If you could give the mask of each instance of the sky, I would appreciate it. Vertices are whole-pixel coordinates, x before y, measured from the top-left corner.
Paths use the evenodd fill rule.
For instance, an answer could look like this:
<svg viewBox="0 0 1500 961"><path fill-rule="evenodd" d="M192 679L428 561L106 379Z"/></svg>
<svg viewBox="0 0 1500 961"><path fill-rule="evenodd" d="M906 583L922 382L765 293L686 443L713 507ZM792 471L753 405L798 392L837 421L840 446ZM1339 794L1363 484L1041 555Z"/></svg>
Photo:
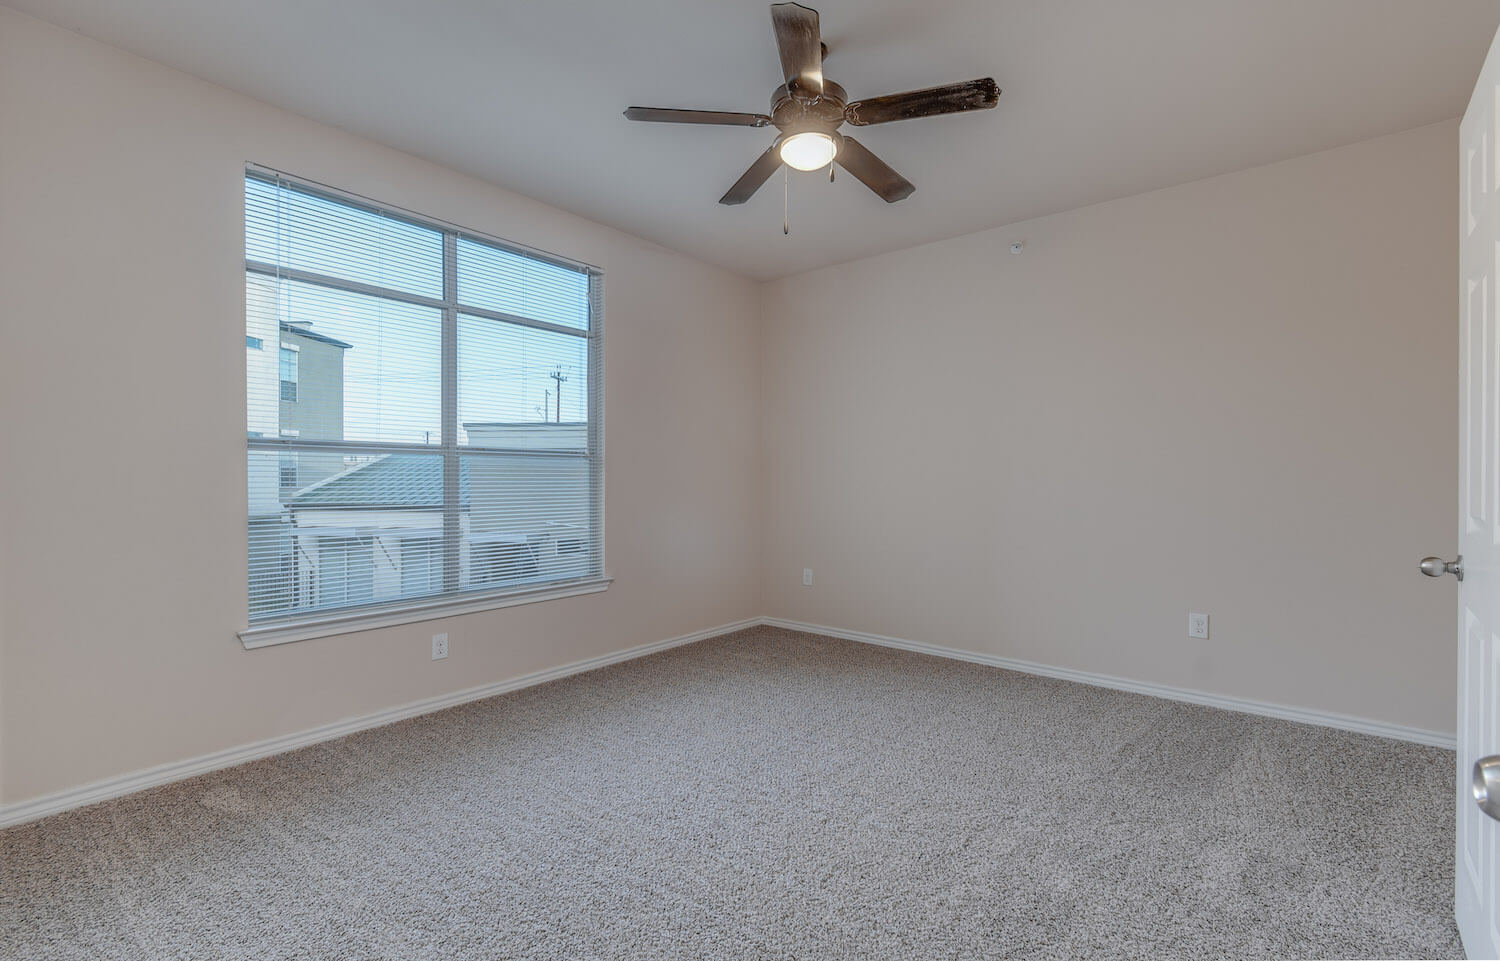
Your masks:
<svg viewBox="0 0 1500 961"><path fill-rule="evenodd" d="M581 421L587 417L587 340L583 337L526 327L463 313L464 306L502 312L586 331L589 323L588 275L465 238L457 242L459 422L564 420ZM277 281L277 309L282 323L308 324L310 332L350 344L344 352L343 440L397 443L437 443L441 424L441 310L282 278ZM246 260L297 269L442 300L442 233L247 176L246 185ZM274 384L250 384L251 404L279 396ZM252 369L252 376L275 376L273 366Z"/></svg>

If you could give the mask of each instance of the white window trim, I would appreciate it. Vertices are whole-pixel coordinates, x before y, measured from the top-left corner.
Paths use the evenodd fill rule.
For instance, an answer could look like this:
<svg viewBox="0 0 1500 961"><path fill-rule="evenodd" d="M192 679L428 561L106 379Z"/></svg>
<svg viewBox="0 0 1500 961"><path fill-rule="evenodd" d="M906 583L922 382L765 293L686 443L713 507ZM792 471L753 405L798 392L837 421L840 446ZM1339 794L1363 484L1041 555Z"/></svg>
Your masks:
<svg viewBox="0 0 1500 961"><path fill-rule="evenodd" d="M591 324L587 337L593 342L589 362L589 373L598 397L597 409L591 411L589 431L598 462L592 537L601 565L600 573L571 581L554 581L528 588L475 589L423 600L406 598L349 610L303 613L262 621L237 632L237 636L247 650L310 639L345 634L606 591L614 580L603 566L606 555L605 485L605 333L602 321L602 268L508 241L449 222L436 219L256 164L245 164L245 174L278 179L300 189L341 202L392 215L435 230L453 233L447 244L463 237L590 274ZM577 333L545 322L464 306L465 312L523 326ZM358 284L340 284L354 290ZM298 351L298 345L284 345Z"/></svg>
<svg viewBox="0 0 1500 961"><path fill-rule="evenodd" d="M606 591L614 579L607 576L570 582L553 582L526 590L478 591L462 596L447 596L424 602L398 601L391 604L313 617L300 616L284 621L262 623L238 632L238 638L247 650L321 637L345 634L539 602Z"/></svg>

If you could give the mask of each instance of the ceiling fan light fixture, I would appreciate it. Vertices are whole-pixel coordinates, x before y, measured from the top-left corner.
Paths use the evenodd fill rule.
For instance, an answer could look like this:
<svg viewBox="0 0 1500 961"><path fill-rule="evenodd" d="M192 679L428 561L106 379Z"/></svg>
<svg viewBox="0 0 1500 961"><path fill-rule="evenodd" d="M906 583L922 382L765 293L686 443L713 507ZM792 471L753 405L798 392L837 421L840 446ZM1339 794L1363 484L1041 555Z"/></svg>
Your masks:
<svg viewBox="0 0 1500 961"><path fill-rule="evenodd" d="M826 166L833 161L838 152L838 145L833 136L822 131L806 131L786 137L779 146L779 154L782 161L792 168L802 171L813 171Z"/></svg>
<svg viewBox="0 0 1500 961"><path fill-rule="evenodd" d="M861 127L996 107L1000 91L993 77L852 101L843 87L823 75L826 46L822 41L819 12L792 0L770 4L771 19L784 81L772 92L769 113L631 106L624 112L627 120L665 123L760 127L774 126L779 134L719 200L721 205L742 206L783 166L809 172L827 167L832 183L834 162L888 204L910 197L915 187L856 139L838 132L844 124Z"/></svg>

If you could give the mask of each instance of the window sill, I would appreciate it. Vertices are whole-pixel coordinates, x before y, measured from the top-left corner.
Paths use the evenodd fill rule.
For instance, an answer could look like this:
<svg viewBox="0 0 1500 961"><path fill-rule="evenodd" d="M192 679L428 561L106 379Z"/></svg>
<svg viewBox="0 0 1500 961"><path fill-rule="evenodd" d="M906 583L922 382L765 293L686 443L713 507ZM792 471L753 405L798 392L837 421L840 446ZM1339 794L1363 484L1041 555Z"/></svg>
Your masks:
<svg viewBox="0 0 1500 961"><path fill-rule="evenodd" d="M246 650L315 638L362 631L606 591L613 578L605 577L561 584L549 584L529 589L483 592L416 603L403 603L386 607L264 623L238 632L238 636Z"/></svg>

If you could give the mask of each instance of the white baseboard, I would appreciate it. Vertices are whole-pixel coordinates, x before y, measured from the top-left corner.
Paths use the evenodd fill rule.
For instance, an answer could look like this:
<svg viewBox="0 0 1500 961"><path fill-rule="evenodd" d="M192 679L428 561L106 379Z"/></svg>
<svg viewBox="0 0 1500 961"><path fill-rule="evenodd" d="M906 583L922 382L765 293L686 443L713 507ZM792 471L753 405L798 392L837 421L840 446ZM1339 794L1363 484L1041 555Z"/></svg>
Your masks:
<svg viewBox="0 0 1500 961"><path fill-rule="evenodd" d="M515 678L417 701L388 709L182 761L169 763L20 802L0 806L0 829L149 788L218 770L469 702L582 673L672 648L759 625L761 618L752 618L564 665Z"/></svg>
<svg viewBox="0 0 1500 961"><path fill-rule="evenodd" d="M1455 735L1329 712L1214 694L1100 674L863 632L768 617L761 619L761 624L975 663L1036 675L1178 701L1405 741L1452 750L1456 747Z"/></svg>
<svg viewBox="0 0 1500 961"><path fill-rule="evenodd" d="M1207 693L869 633L769 617L747 619L490 684L429 698L314 728L128 774L20 802L0 806L0 829L164 784L170 783L462 704L642 657L656 652L761 625L771 626L926 654L1173 700L1451 749L1455 747L1454 735L1339 714Z"/></svg>

